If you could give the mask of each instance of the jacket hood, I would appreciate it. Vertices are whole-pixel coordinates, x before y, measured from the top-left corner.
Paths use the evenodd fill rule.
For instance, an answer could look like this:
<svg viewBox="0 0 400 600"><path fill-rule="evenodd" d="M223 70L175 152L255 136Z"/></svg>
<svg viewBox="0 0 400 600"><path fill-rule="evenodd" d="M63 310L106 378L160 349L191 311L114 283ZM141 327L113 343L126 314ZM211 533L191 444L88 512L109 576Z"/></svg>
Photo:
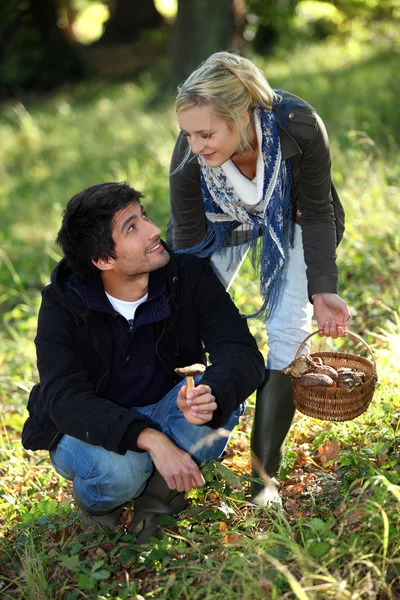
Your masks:
<svg viewBox="0 0 400 600"><path fill-rule="evenodd" d="M67 302L74 311L81 313L87 313L86 301L85 299L84 284L80 283L65 257L56 266L52 272L50 277L51 285L44 289L44 294L50 288L63 303Z"/></svg>

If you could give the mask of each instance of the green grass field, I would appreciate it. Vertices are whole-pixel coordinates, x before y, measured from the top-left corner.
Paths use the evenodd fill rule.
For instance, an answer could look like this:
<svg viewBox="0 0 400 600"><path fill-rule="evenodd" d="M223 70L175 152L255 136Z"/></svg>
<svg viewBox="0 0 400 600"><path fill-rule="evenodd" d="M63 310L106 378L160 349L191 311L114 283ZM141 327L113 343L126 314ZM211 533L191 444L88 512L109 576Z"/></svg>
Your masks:
<svg viewBox="0 0 400 600"><path fill-rule="evenodd" d="M327 423L298 414L290 433L285 462L280 473L284 512L253 507L245 501L250 472L249 439L254 401L251 397L225 462L206 467L207 487L192 493L192 506L177 520L169 517L164 523L168 536L152 546L136 547L123 525L129 526L131 511L127 508L120 528L113 532L82 529L69 484L55 474L45 452L32 453L22 450L20 438L28 392L37 379L34 340L40 293L60 255L53 243L67 199L88 185L111 180L126 180L145 193L149 215L165 229L168 213L168 165L177 130L171 97L155 107L146 102L157 93L157 81L147 72L132 82L115 83L94 81L65 88L52 95L4 106L0 118L0 294L1 310L0 343L0 476L0 597L7 599L45 600L112 599L283 599L383 600L400 598L400 453L399 448L400 378L398 365L400 349L399 275L400 271L399 194L400 167L398 142L400 127L397 33L388 28L384 33L370 32L366 39L355 36L346 43L331 42L266 61L256 58L273 85L301 95L317 108L327 124L332 146L333 175L347 212L347 232L338 252L341 294L352 307L351 328L371 345L378 367L379 382L372 403L362 417L343 423ZM256 281L246 263L233 286L232 296L244 312L253 311L259 301ZM263 352L268 350L262 323L255 320L250 324ZM363 350L346 339L344 349L358 354ZM324 348L337 349L342 345L331 340L323 342Z"/></svg>

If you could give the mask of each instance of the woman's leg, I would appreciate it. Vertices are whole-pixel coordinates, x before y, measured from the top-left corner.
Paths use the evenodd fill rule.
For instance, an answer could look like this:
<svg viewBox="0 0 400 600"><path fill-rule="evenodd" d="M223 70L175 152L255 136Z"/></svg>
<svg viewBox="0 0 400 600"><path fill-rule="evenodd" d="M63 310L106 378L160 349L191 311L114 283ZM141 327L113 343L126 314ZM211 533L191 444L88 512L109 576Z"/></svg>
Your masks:
<svg viewBox="0 0 400 600"><path fill-rule="evenodd" d="M253 475L260 477L259 464L270 477L274 477L278 471L283 450L284 442L291 425L295 410L292 397L291 379L281 374L281 369L293 360L298 348L311 329L312 307L308 300L307 289L306 271L300 226L295 225L294 247L289 249L289 255L285 265L284 278L280 300L267 324L269 350L265 380L257 392L255 416L252 430L251 449L258 460L253 466ZM252 489L252 497L258 504L265 504L273 498L275 490L253 482ZM304 352L309 350L305 347Z"/></svg>
<svg viewBox="0 0 400 600"><path fill-rule="evenodd" d="M219 253L212 255L211 262L211 266L226 289L228 291L233 281L240 269L247 255L249 248L248 244L243 246L235 246L232 248L225 248Z"/></svg>
<svg viewBox="0 0 400 600"><path fill-rule="evenodd" d="M124 455L120 455L98 446L94 446L65 434L55 450L51 451L50 457L57 472L66 478L73 481L74 495L84 506L95 511L110 511L140 494L153 470L153 464L148 454L129 451Z"/></svg>
<svg viewBox="0 0 400 600"><path fill-rule="evenodd" d="M269 348L267 363L267 369L281 370L292 361L301 343L310 332L313 311L312 306L308 300L306 270L302 240L302 234L300 225L295 225L294 248L289 247L288 256L284 269L282 289L279 302L267 323L268 344ZM303 351L306 354L309 350L309 345L306 345Z"/></svg>

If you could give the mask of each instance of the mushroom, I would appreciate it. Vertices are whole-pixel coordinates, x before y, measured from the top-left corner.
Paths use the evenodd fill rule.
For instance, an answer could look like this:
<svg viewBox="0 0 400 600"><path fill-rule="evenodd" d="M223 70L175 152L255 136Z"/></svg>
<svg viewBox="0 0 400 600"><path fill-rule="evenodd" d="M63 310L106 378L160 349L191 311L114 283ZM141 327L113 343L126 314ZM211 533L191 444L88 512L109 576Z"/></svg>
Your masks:
<svg viewBox="0 0 400 600"><path fill-rule="evenodd" d="M282 370L282 374L291 376L295 378L299 378L305 373L309 371L313 365L313 360L311 356L307 354L305 354L295 359L286 367Z"/></svg>
<svg viewBox="0 0 400 600"><path fill-rule="evenodd" d="M318 374L322 374L326 375L330 377L335 381L337 382L338 378L338 372L332 367L328 365L322 365L324 364L320 365L316 365L314 372Z"/></svg>
<svg viewBox="0 0 400 600"><path fill-rule="evenodd" d="M306 373L301 376L299 380L299 384L306 386L313 386L330 387L334 387L334 380L330 377L322 373Z"/></svg>
<svg viewBox="0 0 400 600"><path fill-rule="evenodd" d="M363 377L364 373L359 371L353 370L349 372L339 372L339 375L337 385L340 388L345 388L351 391L356 387L362 385L363 381Z"/></svg>
<svg viewBox="0 0 400 600"><path fill-rule="evenodd" d="M338 367L337 372L339 376L341 376L348 373L352 373L353 371L353 369L349 367Z"/></svg>
<svg viewBox="0 0 400 600"><path fill-rule="evenodd" d="M187 390L187 394L194 389L194 377L203 374L206 368L203 364L197 363L186 367L176 368L175 371L177 373L181 376L186 378Z"/></svg>

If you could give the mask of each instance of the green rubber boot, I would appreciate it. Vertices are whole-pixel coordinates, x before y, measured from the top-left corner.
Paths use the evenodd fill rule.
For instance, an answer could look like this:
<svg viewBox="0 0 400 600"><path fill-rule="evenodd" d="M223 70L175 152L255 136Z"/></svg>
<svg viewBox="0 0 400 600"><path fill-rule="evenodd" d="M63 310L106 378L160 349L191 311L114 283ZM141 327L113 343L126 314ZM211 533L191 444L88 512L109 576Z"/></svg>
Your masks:
<svg viewBox="0 0 400 600"><path fill-rule="evenodd" d="M251 447L253 459L253 477L261 478L260 468L271 479L264 485L252 481L251 490L251 502L263 506L274 504L280 507L281 501L278 490L278 483L274 477L278 472L283 452L285 439L290 428L296 408L293 403L291 381L289 377L282 375L281 371L267 369L264 382L257 391L256 398L256 405L251 440Z"/></svg>

